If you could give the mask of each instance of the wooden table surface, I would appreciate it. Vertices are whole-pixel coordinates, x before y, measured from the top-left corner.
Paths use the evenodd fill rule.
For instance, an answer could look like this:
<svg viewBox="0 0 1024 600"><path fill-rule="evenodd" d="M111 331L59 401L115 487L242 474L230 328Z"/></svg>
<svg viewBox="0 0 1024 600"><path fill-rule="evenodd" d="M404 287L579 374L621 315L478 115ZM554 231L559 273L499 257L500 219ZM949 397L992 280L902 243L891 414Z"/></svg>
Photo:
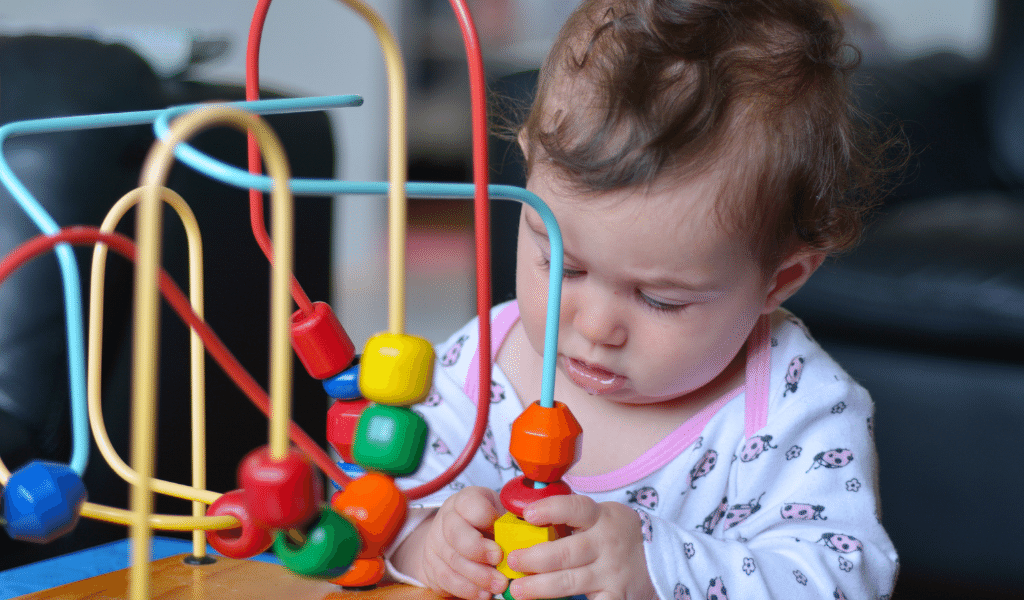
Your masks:
<svg viewBox="0 0 1024 600"><path fill-rule="evenodd" d="M151 565L151 599L156 600L441 600L441 596L427 589L398 584L387 584L368 591L345 591L335 584L301 577L278 565L252 561L238 560L218 556L214 564L197 566L186 564L183 560L187 553L154 561ZM129 569L124 569L46 590L21 596L14 600L129 600Z"/></svg>

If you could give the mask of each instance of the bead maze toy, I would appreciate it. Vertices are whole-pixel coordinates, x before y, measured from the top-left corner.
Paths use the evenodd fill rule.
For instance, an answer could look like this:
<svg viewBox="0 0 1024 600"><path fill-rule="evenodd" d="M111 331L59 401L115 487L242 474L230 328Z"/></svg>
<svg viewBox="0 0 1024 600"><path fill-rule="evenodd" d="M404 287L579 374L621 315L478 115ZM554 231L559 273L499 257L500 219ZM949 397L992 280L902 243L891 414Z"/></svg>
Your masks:
<svg viewBox="0 0 1024 600"><path fill-rule="evenodd" d="M192 568L231 577L222 564L251 557L271 548L286 569L320 585L279 597L322 598L333 590L370 588L384 576L383 554L404 523L409 501L429 495L452 481L471 460L484 434L489 406L490 356L481 353L478 411L470 441L449 469L429 483L400 490L393 480L417 470L426 444L427 424L410 408L430 391L434 354L429 341L404 333L404 263L407 196L474 198L477 265L477 301L481 346L489 348L489 201L494 198L525 202L537 210L549 231L552 253L541 397L514 422L510 451L524 474L506 484L499 495L508 512L495 523L495 539L505 552L555 538L557 528L533 526L522 519L523 508L535 499L572 492L560 478L573 465L580 427L566 406L553 400L562 264L561 239L553 215L538 197L521 188L488 184L483 65L475 29L464 0L451 0L467 49L473 109L473 185L406 182L404 73L397 44L380 17L359 0L341 0L374 28L384 53L389 85L389 182L293 179L277 137L258 114L360 105L357 95L259 101L259 43L270 0L259 0L250 29L245 102L214 106L180 106L156 111L67 117L11 123L0 128L0 179L42 232L0 261L0 284L23 263L49 250L56 252L64 286L71 400L73 453L67 465L34 460L12 473L0 462L4 524L10 536L43 544L71 531L81 516L130 526L132 547L128 595L134 600L149 598L161 588L159 575L174 568L167 559L151 563L149 549L153 529L193 531ZM268 390L252 379L203 320L202 246L196 221L185 199L163 186L174 159L227 184L249 190L253 233L271 264L270 371ZM309 300L293 276L292 194L387 194L389 215L389 319L388 330L370 338L360 355L328 304ZM157 138L143 167L139 187L116 202L99 228L57 225L19 181L1 155L4 141L18 135L152 123ZM192 331L193 478L190 485L153 479L160 294ZM103 423L100 393L104 266L109 249L135 262L131 466L116 454ZM269 420L269 443L247 454L238 467L238 489L221 494L205 489L204 353L210 354ZM328 413L327 439L344 461L358 465L366 473L353 478L290 419L292 352L334 401ZM81 478L87 465L90 430L108 465L131 485L131 510L91 504ZM162 202L171 205L185 226L189 248L189 298L160 267ZM249 172L204 156L186 142L198 133L213 126L231 127L248 135ZM71 245L94 245L87 344L83 331L81 289ZM184 498L193 502L192 516L152 515L154 492ZM137 213L136 241L113 231L119 220L134 206ZM263 224L263 193L271 193L272 236ZM326 502L319 469L339 488ZM244 579L265 577L246 560ZM522 576L503 561L499 569L511 578ZM207 542L224 558L207 557ZM186 589L181 597L207 597Z"/></svg>

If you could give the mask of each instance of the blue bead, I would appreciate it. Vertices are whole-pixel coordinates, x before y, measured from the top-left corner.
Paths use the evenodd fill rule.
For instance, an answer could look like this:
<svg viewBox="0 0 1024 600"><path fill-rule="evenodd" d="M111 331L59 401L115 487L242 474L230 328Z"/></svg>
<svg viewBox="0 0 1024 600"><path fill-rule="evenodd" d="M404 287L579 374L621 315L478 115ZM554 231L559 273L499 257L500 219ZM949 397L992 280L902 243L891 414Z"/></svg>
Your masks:
<svg viewBox="0 0 1024 600"><path fill-rule="evenodd" d="M358 479L367 473L366 469L356 464L344 462L345 461L338 461L337 466L342 470L344 474L348 476L352 479ZM340 490L343 488L336 482L330 479L330 482L335 490Z"/></svg>
<svg viewBox="0 0 1024 600"><path fill-rule="evenodd" d="M326 392L330 397L341 400L354 400L362 397L358 384L359 374L359 365L357 364L333 376L323 380L323 386Z"/></svg>
<svg viewBox="0 0 1024 600"><path fill-rule="evenodd" d="M86 489L79 475L67 465L43 461L32 461L12 474L4 490L4 515L7 531L11 538L38 543L47 543L71 531L76 526L81 508L86 499Z"/></svg>

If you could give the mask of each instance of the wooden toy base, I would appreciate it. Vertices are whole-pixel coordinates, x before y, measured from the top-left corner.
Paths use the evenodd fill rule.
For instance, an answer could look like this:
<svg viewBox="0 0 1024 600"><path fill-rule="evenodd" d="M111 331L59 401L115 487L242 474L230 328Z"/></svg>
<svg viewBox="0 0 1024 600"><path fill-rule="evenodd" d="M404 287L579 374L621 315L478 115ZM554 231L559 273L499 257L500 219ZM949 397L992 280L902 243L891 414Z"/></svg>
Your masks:
<svg viewBox="0 0 1024 600"><path fill-rule="evenodd" d="M151 597L156 600L440 600L440 596L429 590L405 585L391 584L364 591L346 591L331 583L298 576L279 565L220 557L213 564L197 566L186 564L183 559L188 555L183 554L154 561L151 565ZM129 568L19 597L13 600L119 600L129 598Z"/></svg>

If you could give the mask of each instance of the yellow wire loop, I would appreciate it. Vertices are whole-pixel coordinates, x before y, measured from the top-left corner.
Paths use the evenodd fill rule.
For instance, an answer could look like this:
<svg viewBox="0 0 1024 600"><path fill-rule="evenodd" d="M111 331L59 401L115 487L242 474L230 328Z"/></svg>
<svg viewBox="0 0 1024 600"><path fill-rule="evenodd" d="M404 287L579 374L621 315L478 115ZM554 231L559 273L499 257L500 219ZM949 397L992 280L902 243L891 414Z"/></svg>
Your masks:
<svg viewBox="0 0 1024 600"><path fill-rule="evenodd" d="M149 559L151 532L149 521L153 504L151 484L155 451L154 434L159 337L159 299L157 287L161 237L161 209L159 195L173 162L175 146L204 129L217 125L227 125L254 136L262 152L268 174L273 178L272 197L272 234L274 261L271 275L270 448L272 458L283 458L288 451L288 430L291 414L291 372L290 317L291 309L290 284L293 262L293 200L288 185L290 172L280 141L264 120L257 116L229 106L209 106L184 115L172 122L165 139L154 144L146 160L141 177L142 199L139 203L137 233L140 260L136 266L133 359L132 463L139 479L132 488L131 507L135 517L131 526L132 542L131 597L136 600L148 599L150 590Z"/></svg>
<svg viewBox="0 0 1024 600"><path fill-rule="evenodd" d="M112 470L128 483L133 485L138 479L137 474L120 457L110 441L103 419L101 391L103 318L105 271L107 244L97 243L94 248L90 285L87 379L87 394L90 426L98 448ZM193 517L204 517L205 505L213 502L221 495L206 490L205 434L205 365L203 344L197 332L191 330L190 345L191 398L192 487L156 479L152 480L152 489L157 492L193 501ZM204 298L203 253L200 229L192 210L181 196L169 188L161 188L161 198L176 211L186 231L189 259L189 290L191 306L200 319L204 314ZM122 196L109 211L100 228L104 232L112 232L126 213L141 200L143 188L137 188ZM193 553L200 558L206 554L206 537L203 529L196 529L193 538Z"/></svg>
<svg viewBox="0 0 1024 600"><path fill-rule="evenodd" d="M407 175L406 108L406 78L400 49L394 37L379 14L360 0L340 0L360 15L371 27L378 38L384 58L388 82L389 100L389 188L388 200L389 214L388 224L389 246L389 333L402 334L405 328L405 288L406 270L405 266L407 209L405 190Z"/></svg>

